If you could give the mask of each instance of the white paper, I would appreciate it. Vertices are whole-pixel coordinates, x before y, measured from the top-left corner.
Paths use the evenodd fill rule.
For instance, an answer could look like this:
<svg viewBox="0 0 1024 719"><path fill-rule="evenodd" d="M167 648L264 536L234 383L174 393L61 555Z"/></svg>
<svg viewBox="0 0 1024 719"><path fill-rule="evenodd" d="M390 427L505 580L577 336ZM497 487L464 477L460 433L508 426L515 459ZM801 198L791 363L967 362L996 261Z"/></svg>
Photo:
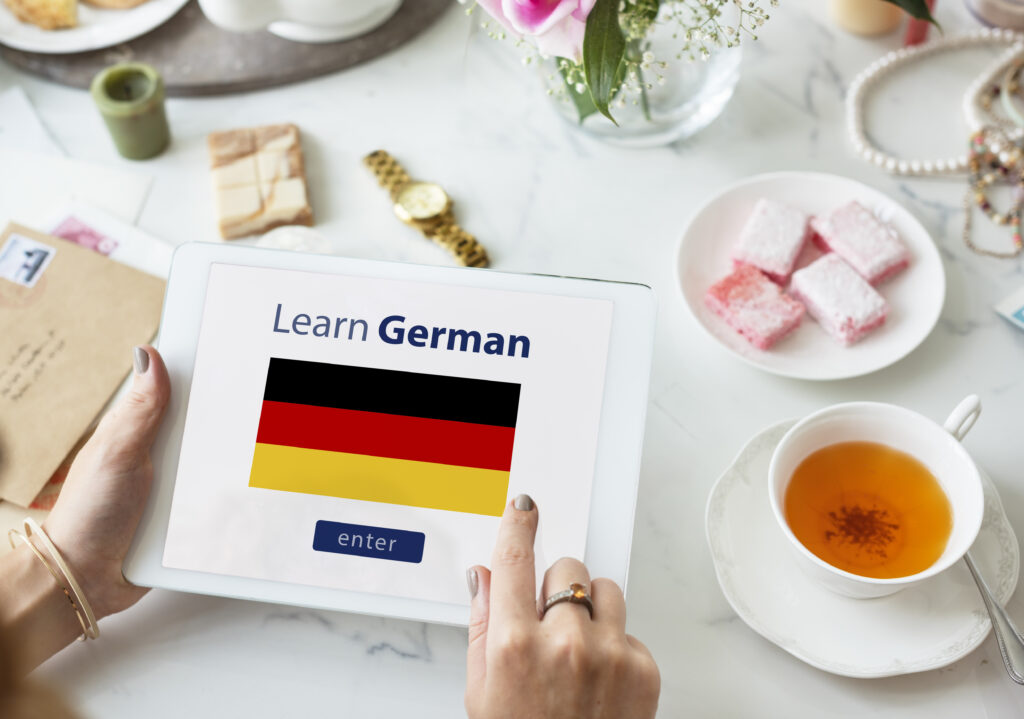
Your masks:
<svg viewBox="0 0 1024 719"><path fill-rule="evenodd" d="M65 154L40 121L28 98L20 86L14 86L0 93L0 147L52 155L61 156Z"/></svg>
<svg viewBox="0 0 1024 719"><path fill-rule="evenodd" d="M33 227L39 218L51 215L55 206L63 206L73 201L81 201L98 208L130 224L134 224L144 204L151 185L151 178L136 173L39 153L0 147L0 227L12 220Z"/></svg>
<svg viewBox="0 0 1024 719"><path fill-rule="evenodd" d="M540 553L547 558L584 555L612 313L611 301L413 282L215 264L211 268L163 561L168 567L461 604L469 603L463 575L467 566L489 562L500 520L497 516L249 487L249 483L270 357L516 383L521 386L506 499L528 492L541 508ZM415 563L313 550L314 525L321 520L425 533L422 561ZM468 329L530 337L528 357L386 343L379 334L381 319L393 315L406 316L405 324ZM278 304L286 311L367 320L367 340L274 332ZM401 447L402 434L392 440Z"/></svg>
<svg viewBox="0 0 1024 719"><path fill-rule="evenodd" d="M167 278L174 249L171 245L149 235L135 227L104 212L79 201L73 201L50 215L44 223L33 225L48 233L89 247L120 263L162 278ZM78 229L86 230L88 236L84 239L78 236Z"/></svg>

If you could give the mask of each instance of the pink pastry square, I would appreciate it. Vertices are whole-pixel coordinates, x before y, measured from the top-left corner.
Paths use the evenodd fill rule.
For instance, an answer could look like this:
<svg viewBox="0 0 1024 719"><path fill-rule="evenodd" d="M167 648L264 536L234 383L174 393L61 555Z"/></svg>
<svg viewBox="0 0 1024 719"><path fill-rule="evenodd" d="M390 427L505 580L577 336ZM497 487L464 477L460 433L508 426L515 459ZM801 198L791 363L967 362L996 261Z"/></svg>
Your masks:
<svg viewBox="0 0 1024 719"><path fill-rule="evenodd" d="M845 345L852 345L869 332L884 323L888 312L887 302L871 285L836 253L829 253L808 266L793 273L789 290L791 294L805 305L808 313L830 334Z"/></svg>
<svg viewBox="0 0 1024 719"><path fill-rule="evenodd" d="M808 214L782 203L766 199L759 199L741 232L738 244L733 253L734 263L749 264L759 269L779 284L785 284L793 270L797 258L809 234Z"/></svg>
<svg viewBox="0 0 1024 719"><path fill-rule="evenodd" d="M740 265L731 274L715 283L705 294L705 304L757 348L766 350L798 326L804 313L803 305L783 293L779 286L757 269L749 265Z"/></svg>
<svg viewBox="0 0 1024 719"><path fill-rule="evenodd" d="M823 249L833 251L845 260L859 273L872 284L877 284L906 268L909 263L909 252L895 229L880 220L869 210L856 201L852 201L827 215L813 218L810 223L814 233L814 241Z"/></svg>

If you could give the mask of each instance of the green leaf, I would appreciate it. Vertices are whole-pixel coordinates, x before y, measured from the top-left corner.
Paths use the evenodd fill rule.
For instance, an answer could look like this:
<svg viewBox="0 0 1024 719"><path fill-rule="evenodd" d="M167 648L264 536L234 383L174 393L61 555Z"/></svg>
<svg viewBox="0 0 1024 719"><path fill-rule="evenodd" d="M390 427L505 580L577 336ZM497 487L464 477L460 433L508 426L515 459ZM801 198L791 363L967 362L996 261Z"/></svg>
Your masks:
<svg viewBox="0 0 1024 719"><path fill-rule="evenodd" d="M885 0L901 8L913 17L922 20L926 20L941 30L941 28L932 15L926 0Z"/></svg>
<svg viewBox="0 0 1024 719"><path fill-rule="evenodd" d="M609 110L609 104L616 87L616 76L623 59L626 42L618 18L619 0L597 0L588 17L586 23L583 45L583 63L584 73L595 108L614 123L615 121Z"/></svg>
<svg viewBox="0 0 1024 719"><path fill-rule="evenodd" d="M598 109L594 103L588 88L584 85L582 93L576 91L576 83L569 81L570 65L559 62L561 75L567 92L574 104L578 115L578 120L581 125L586 118L598 111Z"/></svg>
<svg viewBox="0 0 1024 719"><path fill-rule="evenodd" d="M659 10L660 0L642 0L636 3L637 11L640 16L650 22L653 22L657 17Z"/></svg>

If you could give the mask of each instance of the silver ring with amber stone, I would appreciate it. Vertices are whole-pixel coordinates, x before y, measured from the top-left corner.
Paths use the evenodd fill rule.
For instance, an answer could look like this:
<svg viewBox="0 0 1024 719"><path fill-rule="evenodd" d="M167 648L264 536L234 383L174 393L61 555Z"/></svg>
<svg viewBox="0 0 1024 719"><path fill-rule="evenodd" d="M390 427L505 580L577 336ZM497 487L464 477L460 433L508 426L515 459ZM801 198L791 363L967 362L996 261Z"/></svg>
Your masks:
<svg viewBox="0 0 1024 719"><path fill-rule="evenodd" d="M551 607L562 602L567 602L582 605L588 610L591 618L593 618L593 605L591 596L586 586L579 583L571 583L569 588L556 593L548 597L543 605L542 619Z"/></svg>

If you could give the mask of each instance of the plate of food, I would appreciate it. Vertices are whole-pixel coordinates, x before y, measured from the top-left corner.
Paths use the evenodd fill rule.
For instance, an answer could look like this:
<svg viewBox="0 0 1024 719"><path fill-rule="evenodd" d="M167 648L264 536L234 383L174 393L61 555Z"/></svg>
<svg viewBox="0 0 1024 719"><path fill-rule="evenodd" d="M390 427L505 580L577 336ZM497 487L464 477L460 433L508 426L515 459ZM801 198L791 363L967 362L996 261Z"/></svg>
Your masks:
<svg viewBox="0 0 1024 719"><path fill-rule="evenodd" d="M0 44L28 52L59 54L82 52L104 48L133 39L163 24L182 8L189 0L80 0L0 0Z"/></svg>
<svg viewBox="0 0 1024 719"><path fill-rule="evenodd" d="M929 233L911 213L884 194L848 178L819 173L785 172L756 176L730 186L704 205L690 221L679 247L677 273L684 300L700 326L720 344L746 362L774 374L810 380L833 380L863 375L882 369L909 354L928 336L939 318L945 297L945 275L940 255Z"/></svg>

